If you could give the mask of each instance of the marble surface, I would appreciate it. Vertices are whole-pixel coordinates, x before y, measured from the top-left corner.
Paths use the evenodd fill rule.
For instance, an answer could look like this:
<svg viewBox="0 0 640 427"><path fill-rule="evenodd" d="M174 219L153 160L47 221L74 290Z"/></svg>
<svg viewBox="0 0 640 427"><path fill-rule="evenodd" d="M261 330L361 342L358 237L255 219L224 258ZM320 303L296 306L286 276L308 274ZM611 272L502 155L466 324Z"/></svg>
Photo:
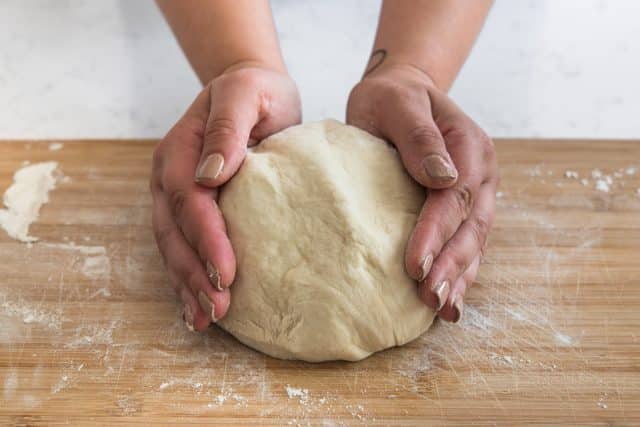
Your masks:
<svg viewBox="0 0 640 427"><path fill-rule="evenodd" d="M4 0L0 1L0 138L160 137L172 125L199 90L199 84L152 1ZM525 137L579 137L640 138L640 19L640 2L629 0L498 0L470 57L450 94L492 136ZM379 0L322 1L273 0L273 8L286 61L302 92L305 121L328 117L343 118L347 94L362 72L374 36Z"/></svg>

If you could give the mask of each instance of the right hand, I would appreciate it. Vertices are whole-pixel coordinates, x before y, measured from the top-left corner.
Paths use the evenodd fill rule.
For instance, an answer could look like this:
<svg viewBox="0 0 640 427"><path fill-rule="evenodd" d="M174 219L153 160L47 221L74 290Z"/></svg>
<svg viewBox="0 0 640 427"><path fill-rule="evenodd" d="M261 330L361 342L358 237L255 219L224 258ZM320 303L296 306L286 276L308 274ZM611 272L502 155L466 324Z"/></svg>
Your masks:
<svg viewBox="0 0 640 427"><path fill-rule="evenodd" d="M153 228L156 241L167 269L170 283L184 304L184 318L188 329L201 331L225 315L230 303L229 287L234 279L236 265L233 250L227 234L223 217L217 205L218 188L234 175L243 161L247 147L281 130L301 122L301 111L299 95L294 82L286 73L265 68L254 63L236 64L213 80L204 88L184 115L174 126L154 150L150 184L153 201Z"/></svg>

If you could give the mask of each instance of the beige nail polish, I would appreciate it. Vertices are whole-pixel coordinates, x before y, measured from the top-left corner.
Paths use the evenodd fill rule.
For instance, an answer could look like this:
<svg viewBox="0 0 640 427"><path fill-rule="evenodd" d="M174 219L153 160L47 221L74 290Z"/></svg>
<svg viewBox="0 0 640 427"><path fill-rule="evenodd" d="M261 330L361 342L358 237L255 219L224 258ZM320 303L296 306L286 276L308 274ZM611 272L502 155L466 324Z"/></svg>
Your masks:
<svg viewBox="0 0 640 427"><path fill-rule="evenodd" d="M213 322L216 322L217 320L215 316L215 307L212 302L208 297L203 291L199 291L198 295L198 299L202 308L205 312L210 313Z"/></svg>
<svg viewBox="0 0 640 427"><path fill-rule="evenodd" d="M424 259L421 265L421 270L420 274L419 281L423 281L425 279L429 272L433 261L433 257L432 254L428 254Z"/></svg>
<svg viewBox="0 0 640 427"><path fill-rule="evenodd" d="M449 181L457 178L457 173L455 169L452 165L439 154L433 154L426 157L423 162L423 165L428 176L435 179L440 180L444 180Z"/></svg>
<svg viewBox="0 0 640 427"><path fill-rule="evenodd" d="M190 305L189 304L185 304L184 306L184 310L183 314L187 328L192 332L195 330L193 325L194 323L194 314L192 309Z"/></svg>
<svg viewBox="0 0 640 427"><path fill-rule="evenodd" d="M462 316L463 312L464 305L463 301L463 297L459 295L455 295L453 300L452 305L454 309L455 315L453 322L455 323L459 322Z"/></svg>
<svg viewBox="0 0 640 427"><path fill-rule="evenodd" d="M223 289L221 285L221 281L219 272L218 271L213 265L213 264L208 261L207 261L206 265L206 269L207 275L211 284L219 291L223 291Z"/></svg>
<svg viewBox="0 0 640 427"><path fill-rule="evenodd" d="M216 179L222 171L224 166L224 158L220 153L215 153L210 155L201 163L197 169L195 178L197 182L212 180Z"/></svg>
<svg viewBox="0 0 640 427"><path fill-rule="evenodd" d="M449 282L446 280L444 280L435 285L432 291L437 297L438 304L437 311L441 310L445 303L447 299L449 292Z"/></svg>

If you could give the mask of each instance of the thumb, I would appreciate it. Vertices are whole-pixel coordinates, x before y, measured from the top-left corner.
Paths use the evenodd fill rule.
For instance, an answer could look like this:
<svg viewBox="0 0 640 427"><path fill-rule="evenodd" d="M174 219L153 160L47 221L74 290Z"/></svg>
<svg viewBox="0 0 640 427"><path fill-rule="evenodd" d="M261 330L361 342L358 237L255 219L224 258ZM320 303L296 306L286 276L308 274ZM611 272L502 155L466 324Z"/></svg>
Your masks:
<svg viewBox="0 0 640 427"><path fill-rule="evenodd" d="M225 183L236 173L244 158L252 129L260 119L260 104L257 93L241 85L213 84L210 88L210 110L204 132L201 154L195 175L195 182L208 187L217 187Z"/></svg>
<svg viewBox="0 0 640 427"><path fill-rule="evenodd" d="M439 189L451 187L457 181L458 173L446 148L445 141L440 131L431 117L429 108L426 115L424 109L420 109L419 113L414 110L405 108L396 110L398 119L394 121L393 126L389 126L387 133L394 143L407 170L414 179L425 187L433 189Z"/></svg>

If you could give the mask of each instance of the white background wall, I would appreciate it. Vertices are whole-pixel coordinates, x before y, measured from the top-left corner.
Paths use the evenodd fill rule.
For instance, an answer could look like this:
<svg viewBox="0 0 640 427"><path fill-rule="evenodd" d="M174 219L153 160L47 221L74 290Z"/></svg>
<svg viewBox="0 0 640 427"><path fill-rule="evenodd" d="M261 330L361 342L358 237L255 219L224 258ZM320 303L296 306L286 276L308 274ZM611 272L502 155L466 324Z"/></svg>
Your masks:
<svg viewBox="0 0 640 427"><path fill-rule="evenodd" d="M108 0L101 1L61 0L0 0L0 138L161 137L199 91L199 84L152 1ZM498 0L479 40L450 95L493 136L511 136L640 138L640 2L633 0ZM272 4L286 61L302 92L305 121L328 117L343 118L347 93L359 78L372 44L379 5L378 0L274 0Z"/></svg>

